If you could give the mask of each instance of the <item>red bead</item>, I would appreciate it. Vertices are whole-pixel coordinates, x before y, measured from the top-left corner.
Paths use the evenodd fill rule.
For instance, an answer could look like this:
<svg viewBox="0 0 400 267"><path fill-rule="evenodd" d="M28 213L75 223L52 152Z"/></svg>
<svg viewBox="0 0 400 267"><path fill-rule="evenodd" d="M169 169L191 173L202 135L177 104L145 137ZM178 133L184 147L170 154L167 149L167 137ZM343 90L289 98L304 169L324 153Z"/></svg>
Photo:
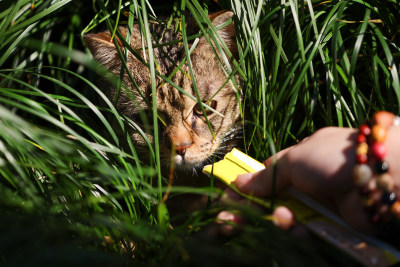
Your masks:
<svg viewBox="0 0 400 267"><path fill-rule="evenodd" d="M357 163L362 164L366 164L368 160L368 158L366 154L358 154L356 158Z"/></svg>
<svg viewBox="0 0 400 267"><path fill-rule="evenodd" d="M371 128L366 124L362 124L360 127L360 133L364 134L365 136L369 136L371 133Z"/></svg>
<svg viewBox="0 0 400 267"><path fill-rule="evenodd" d="M377 160L382 161L386 155L387 154L387 150L384 144L379 142L375 142L377 143L372 144L372 146L370 147L372 154Z"/></svg>
<svg viewBox="0 0 400 267"><path fill-rule="evenodd" d="M360 144L366 142L367 140L366 136L362 133L359 133L357 136L357 143Z"/></svg>

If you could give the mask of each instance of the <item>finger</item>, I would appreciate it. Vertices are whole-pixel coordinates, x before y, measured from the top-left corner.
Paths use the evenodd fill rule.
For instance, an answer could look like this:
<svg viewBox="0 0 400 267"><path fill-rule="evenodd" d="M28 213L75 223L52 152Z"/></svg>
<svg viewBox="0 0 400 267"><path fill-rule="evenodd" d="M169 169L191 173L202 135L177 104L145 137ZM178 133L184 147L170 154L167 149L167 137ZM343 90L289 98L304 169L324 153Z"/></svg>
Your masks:
<svg viewBox="0 0 400 267"><path fill-rule="evenodd" d="M260 197L265 197L270 195L274 186L276 190L280 191L287 187L291 184L290 180L289 169L286 162L286 157L281 157L276 163L276 165L269 166L265 168L265 169L255 173L249 173L238 176L234 183L238 189L241 193L249 194ZM274 176L276 177L275 181L275 185L273 184L273 180ZM274 173L274 169L276 170L276 174Z"/></svg>
<svg viewBox="0 0 400 267"><path fill-rule="evenodd" d="M220 199L220 203L225 205L230 208L235 207L246 207L247 212L250 209L254 211L258 211L264 213L265 213L265 207L259 205L233 191L232 189L228 188L221 197Z"/></svg>
<svg viewBox="0 0 400 267"><path fill-rule="evenodd" d="M264 161L264 165L267 167L272 166L274 163L285 155L287 155L285 154L293 148L294 147L289 147L285 149L278 152Z"/></svg>
<svg viewBox="0 0 400 267"><path fill-rule="evenodd" d="M267 167L273 165L276 159L277 160L278 160L284 156L292 149L300 144L302 144L306 142L311 137L307 137L303 139L295 145L282 150L278 152L264 161L264 165Z"/></svg>

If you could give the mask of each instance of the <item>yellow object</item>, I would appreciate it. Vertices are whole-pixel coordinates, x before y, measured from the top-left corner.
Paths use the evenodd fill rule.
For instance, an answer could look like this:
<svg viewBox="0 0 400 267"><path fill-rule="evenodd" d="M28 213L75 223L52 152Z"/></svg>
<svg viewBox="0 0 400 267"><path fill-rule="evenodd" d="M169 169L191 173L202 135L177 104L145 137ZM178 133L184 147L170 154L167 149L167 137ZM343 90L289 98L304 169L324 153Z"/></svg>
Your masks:
<svg viewBox="0 0 400 267"><path fill-rule="evenodd" d="M247 173L252 172L256 172L266 168L262 163L261 163L235 148L233 150L225 155L224 159L211 165L206 165L203 169L203 173L209 176L213 176L215 177L229 186L240 195L248 199L257 204L269 209L271 206L269 201L249 195L244 194L237 190L236 186L232 183L238 175Z"/></svg>
<svg viewBox="0 0 400 267"><path fill-rule="evenodd" d="M235 148L233 150L225 155L224 160L217 162L212 165L206 165L203 169L203 173L204 173L210 176L213 175L217 178L229 185L236 179L237 175L243 174L251 172L256 172L261 170L265 168L265 166L256 160L247 155Z"/></svg>

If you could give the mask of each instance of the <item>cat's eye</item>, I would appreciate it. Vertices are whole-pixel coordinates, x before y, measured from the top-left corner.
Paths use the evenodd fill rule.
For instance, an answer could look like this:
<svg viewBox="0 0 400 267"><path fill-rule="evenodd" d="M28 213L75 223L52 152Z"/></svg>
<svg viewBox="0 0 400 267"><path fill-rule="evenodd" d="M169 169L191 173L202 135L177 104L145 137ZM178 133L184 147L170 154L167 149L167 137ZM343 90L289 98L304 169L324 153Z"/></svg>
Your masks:
<svg viewBox="0 0 400 267"><path fill-rule="evenodd" d="M199 103L198 103L194 106L193 110L194 114L198 116L203 116L203 111L202 113L201 107ZM217 101L213 100L207 100L209 101L204 101L203 104L205 104L209 106L211 108L215 110L217 106ZM205 112L208 117L210 115L214 112L212 110L204 106Z"/></svg>

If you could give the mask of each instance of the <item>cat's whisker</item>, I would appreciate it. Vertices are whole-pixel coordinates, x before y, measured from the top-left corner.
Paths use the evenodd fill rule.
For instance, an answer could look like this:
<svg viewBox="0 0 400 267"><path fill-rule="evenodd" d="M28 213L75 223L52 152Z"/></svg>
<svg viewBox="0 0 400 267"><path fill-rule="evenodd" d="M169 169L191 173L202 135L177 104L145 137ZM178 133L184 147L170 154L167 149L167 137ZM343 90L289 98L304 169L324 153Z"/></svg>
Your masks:
<svg viewBox="0 0 400 267"><path fill-rule="evenodd" d="M215 152L214 151L214 155L217 157L220 157L225 155L226 154L225 151L221 151L219 150ZM221 147L221 149L225 148L226 147Z"/></svg>
<svg viewBox="0 0 400 267"><path fill-rule="evenodd" d="M224 142L220 142L223 144L228 142L229 141L236 140L240 140L244 138L242 137L229 137L231 138L227 138L222 140Z"/></svg>

